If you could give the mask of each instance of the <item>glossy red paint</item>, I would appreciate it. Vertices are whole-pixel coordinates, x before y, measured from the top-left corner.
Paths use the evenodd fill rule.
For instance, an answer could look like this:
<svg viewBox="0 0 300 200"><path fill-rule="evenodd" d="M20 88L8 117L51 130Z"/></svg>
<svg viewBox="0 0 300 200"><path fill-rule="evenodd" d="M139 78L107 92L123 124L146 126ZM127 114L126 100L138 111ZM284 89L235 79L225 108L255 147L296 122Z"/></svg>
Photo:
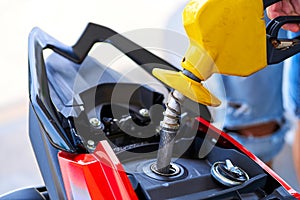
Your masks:
<svg viewBox="0 0 300 200"><path fill-rule="evenodd" d="M242 145L234 139L229 135L215 127L209 122L204 119L200 117L196 119L198 120L200 124L204 125L204 128L218 134L226 140L230 142L232 144L238 149L245 154L259 165L269 174L279 182L291 195L298 199L300 199L300 193L299 193L296 191L290 186L280 177L270 168L263 162L257 157L249 151Z"/></svg>
<svg viewBox="0 0 300 200"><path fill-rule="evenodd" d="M68 199L76 200L89 199L103 199L107 200L112 199L116 200L123 199L133 200L138 199L124 170L121 164L111 148L107 141L100 141L93 154L78 154L76 155L64 152L58 153L59 162Z"/></svg>

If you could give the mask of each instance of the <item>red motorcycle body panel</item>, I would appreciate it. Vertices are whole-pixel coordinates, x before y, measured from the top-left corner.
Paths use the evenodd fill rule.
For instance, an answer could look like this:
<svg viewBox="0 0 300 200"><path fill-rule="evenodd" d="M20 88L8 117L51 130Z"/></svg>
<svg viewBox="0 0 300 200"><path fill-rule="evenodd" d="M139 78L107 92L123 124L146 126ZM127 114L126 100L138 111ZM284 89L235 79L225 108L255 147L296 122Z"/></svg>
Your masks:
<svg viewBox="0 0 300 200"><path fill-rule="evenodd" d="M60 152L58 156L67 195L68 199L78 200L85 199L131 199L133 200L137 198L129 180L121 164L106 141L100 141L93 154L80 154L76 155L64 152Z"/></svg>

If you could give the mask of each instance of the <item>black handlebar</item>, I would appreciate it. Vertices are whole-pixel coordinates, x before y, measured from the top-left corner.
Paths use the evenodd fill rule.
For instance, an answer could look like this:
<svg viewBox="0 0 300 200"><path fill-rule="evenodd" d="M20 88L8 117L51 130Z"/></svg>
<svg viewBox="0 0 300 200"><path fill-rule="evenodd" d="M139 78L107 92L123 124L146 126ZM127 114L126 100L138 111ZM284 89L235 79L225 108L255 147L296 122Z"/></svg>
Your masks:
<svg viewBox="0 0 300 200"><path fill-rule="evenodd" d="M29 50L28 54L29 62L29 86L30 100L34 110L50 141L56 148L70 152L75 152L78 150L75 144L66 136L57 116L58 114L51 100L50 95L46 70L43 54L43 49L50 49L68 59L76 63L82 63L85 58L94 44L98 42L103 42L111 44L125 54L150 74L152 74L153 68L158 67L169 70L178 71L178 69L169 63L116 32L106 27L91 23L89 23L81 36L74 46L69 46L65 45L38 28L34 28L29 35Z"/></svg>

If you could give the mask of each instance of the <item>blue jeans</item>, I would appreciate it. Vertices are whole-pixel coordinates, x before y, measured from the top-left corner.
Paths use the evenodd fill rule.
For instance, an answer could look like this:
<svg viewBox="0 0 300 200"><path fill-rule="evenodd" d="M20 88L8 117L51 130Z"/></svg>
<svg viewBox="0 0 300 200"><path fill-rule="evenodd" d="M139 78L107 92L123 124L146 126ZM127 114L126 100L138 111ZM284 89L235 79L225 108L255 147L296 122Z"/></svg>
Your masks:
<svg viewBox="0 0 300 200"><path fill-rule="evenodd" d="M244 127L275 121L278 123L279 127L275 132L270 135L257 137L248 137L232 132L227 132L249 150L265 162L271 161L281 150L285 142L285 135L289 127L289 123L284 118L284 111L282 90L283 72L283 63L278 63L280 64L270 65L248 77L223 76L223 80L226 94L227 106L224 127L230 130L238 130ZM284 38L286 33L284 31L280 31L279 38ZM300 96L300 87L298 91Z"/></svg>
<svg viewBox="0 0 300 200"><path fill-rule="evenodd" d="M285 141L285 137L286 133L289 129L289 123L285 121L283 121L280 125L280 127L276 132L272 133L272 135L260 137L247 137L233 132L229 132L227 133L231 136L245 147L255 155L265 162L269 162L272 161L275 156L280 152L284 145Z"/></svg>
<svg viewBox="0 0 300 200"><path fill-rule="evenodd" d="M272 134L267 136L255 137L246 137L233 132L228 132L229 134L253 153L265 162L271 161L281 150L285 142L285 135L289 127L289 123L284 118L284 112L282 96L282 87L283 63L270 66L248 77L243 77L223 76L224 85L226 93L227 104L226 115L224 123L224 127L230 130L238 130L244 127L272 121L276 121L280 127Z"/></svg>
<svg viewBox="0 0 300 200"><path fill-rule="evenodd" d="M299 53L288 59L285 63L285 67L287 72L288 80L287 87L285 88L286 90L287 99L286 108L292 113L299 119L300 119L300 55ZM300 35L300 32L296 33L288 32L288 36L289 38L293 38Z"/></svg>

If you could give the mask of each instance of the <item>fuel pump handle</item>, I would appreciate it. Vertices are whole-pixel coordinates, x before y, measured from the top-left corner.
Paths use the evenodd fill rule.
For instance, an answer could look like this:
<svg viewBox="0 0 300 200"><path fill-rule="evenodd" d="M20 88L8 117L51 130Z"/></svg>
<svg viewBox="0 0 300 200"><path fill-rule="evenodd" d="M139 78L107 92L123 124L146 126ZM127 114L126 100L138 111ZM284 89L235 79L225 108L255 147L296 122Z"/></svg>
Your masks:
<svg viewBox="0 0 300 200"><path fill-rule="evenodd" d="M278 63L300 52L300 37L292 38L293 39L282 38L278 38L278 33L281 27L286 24L291 23L300 23L300 16L281 16L276 18L269 22L266 29L267 39L267 63L269 64L273 64Z"/></svg>

